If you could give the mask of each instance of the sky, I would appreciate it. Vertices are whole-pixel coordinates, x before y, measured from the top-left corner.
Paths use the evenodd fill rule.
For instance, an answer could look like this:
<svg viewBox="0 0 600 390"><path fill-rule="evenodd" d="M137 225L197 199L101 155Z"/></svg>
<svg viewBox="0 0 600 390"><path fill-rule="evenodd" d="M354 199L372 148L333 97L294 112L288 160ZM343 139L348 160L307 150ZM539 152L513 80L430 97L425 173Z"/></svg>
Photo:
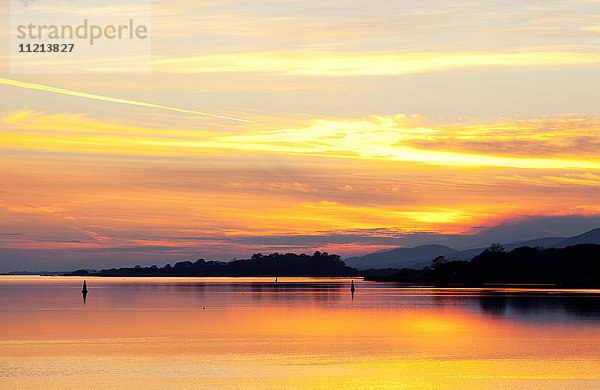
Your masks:
<svg viewBox="0 0 600 390"><path fill-rule="evenodd" d="M104 57L81 72L48 73L43 69L62 64L60 55L23 63L29 72L13 72L10 66L8 9L3 9L0 67L0 271L51 270L158 264L201 258L223 260L249 257L252 253L329 251L346 257L398 246L424 244L440 238L469 237L506 226L526 226L505 239L575 235L600 225L600 1L548 1L234 0L215 1L157 0L151 4L151 71L135 72L137 64ZM127 14L128 4L115 2L106 12ZM30 3L42 6L46 0Z"/></svg>

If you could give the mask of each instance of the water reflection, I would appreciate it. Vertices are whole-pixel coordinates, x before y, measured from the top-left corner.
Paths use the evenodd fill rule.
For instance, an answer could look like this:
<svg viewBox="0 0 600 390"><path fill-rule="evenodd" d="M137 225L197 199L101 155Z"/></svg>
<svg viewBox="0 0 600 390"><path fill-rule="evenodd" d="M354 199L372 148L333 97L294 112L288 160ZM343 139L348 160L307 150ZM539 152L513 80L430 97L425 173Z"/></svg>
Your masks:
<svg viewBox="0 0 600 390"><path fill-rule="evenodd" d="M175 278L164 280L158 279L141 281L134 278L126 281L100 280L95 281L97 292L108 306L124 308L130 307L181 308L206 307L224 309L232 308L243 309L269 307L308 307L313 306L331 309L373 310L384 309L402 310L411 309L460 310L512 321L537 321L541 325L556 323L576 323L582 321L600 321L600 290L507 289L409 288L388 284L340 279L284 278L274 280L255 278L201 278L180 281ZM84 281L82 293L85 302L88 291Z"/></svg>
<svg viewBox="0 0 600 390"><path fill-rule="evenodd" d="M313 306L331 309L376 310L380 309L401 310L411 309L460 310L512 321L536 322L540 325L558 323L576 323L582 321L600 321L600 290L562 290L513 288L509 289L413 288L400 287L396 285L343 279L288 278L265 279L257 278L201 278L181 280L170 278L169 279L139 280L133 279L116 281L103 279L95 280L98 298L102 297L105 304L114 307L196 308L203 307L225 309L232 308L243 309L267 307L309 307ZM82 292L85 301L88 288L84 285Z"/></svg>
<svg viewBox="0 0 600 390"><path fill-rule="evenodd" d="M504 314L506 310L507 300L505 296L493 295L483 295L478 298L479 300L479 304L483 313L495 316L500 316Z"/></svg>
<svg viewBox="0 0 600 390"><path fill-rule="evenodd" d="M555 322L560 321L567 321L571 319L584 318L592 320L600 320L600 296L596 293L564 292L551 291L547 292L521 292L494 291L485 293L478 297L480 307L483 313L497 316L514 318L519 320Z"/></svg>
<svg viewBox="0 0 600 390"><path fill-rule="evenodd" d="M600 321L600 290L558 290L522 289L432 289L431 293L436 306L460 308L495 317L517 321L536 321L541 325L560 322L578 322L582 320L589 320Z"/></svg>
<svg viewBox="0 0 600 390"><path fill-rule="evenodd" d="M83 278L0 278L0 310L2 361L0 382L14 388L77 388L83 383L98 383L97 388L245 388L252 382L254 388L396 388L503 388L598 388L600 381L598 371L600 351L600 292L579 290L467 289L403 288L396 285L354 280L355 292L351 293L352 279L277 278L277 283L271 278L88 278L94 292L84 308L81 304Z"/></svg>

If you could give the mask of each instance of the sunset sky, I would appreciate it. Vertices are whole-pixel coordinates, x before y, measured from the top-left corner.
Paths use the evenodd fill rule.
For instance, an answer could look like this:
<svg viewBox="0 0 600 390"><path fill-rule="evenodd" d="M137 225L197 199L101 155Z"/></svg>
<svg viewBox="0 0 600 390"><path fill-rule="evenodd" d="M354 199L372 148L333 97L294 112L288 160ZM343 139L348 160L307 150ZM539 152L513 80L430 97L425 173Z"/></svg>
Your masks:
<svg viewBox="0 0 600 390"><path fill-rule="evenodd" d="M0 55L0 270L55 270L172 263L181 260L248 258L252 253L325 251L350 256L398 246L432 242L441 237L473 235L490 228L515 224L536 226L520 239L578 234L600 225L600 0L545 1L240 0L223 1L153 0L151 73L131 72L136 66L106 59L78 74L11 73L7 52ZM2 39L8 41L7 13L4 9Z"/></svg>

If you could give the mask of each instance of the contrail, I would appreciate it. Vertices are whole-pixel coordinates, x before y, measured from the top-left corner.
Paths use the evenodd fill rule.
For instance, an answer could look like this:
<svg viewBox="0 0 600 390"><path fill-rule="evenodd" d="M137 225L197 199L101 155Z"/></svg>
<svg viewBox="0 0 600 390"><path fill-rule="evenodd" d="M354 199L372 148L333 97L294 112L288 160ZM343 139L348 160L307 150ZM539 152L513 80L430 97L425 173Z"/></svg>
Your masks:
<svg viewBox="0 0 600 390"><path fill-rule="evenodd" d="M216 118L250 123L254 123L254 121L248 120L227 116L216 115L202 112L177 108L144 102L111 97L75 91L43 85L23 82L4 78L0 78L0 84L2 84L29 89L39 90L67 95L80 97L97 100L110 102L127 104L168 110Z"/></svg>

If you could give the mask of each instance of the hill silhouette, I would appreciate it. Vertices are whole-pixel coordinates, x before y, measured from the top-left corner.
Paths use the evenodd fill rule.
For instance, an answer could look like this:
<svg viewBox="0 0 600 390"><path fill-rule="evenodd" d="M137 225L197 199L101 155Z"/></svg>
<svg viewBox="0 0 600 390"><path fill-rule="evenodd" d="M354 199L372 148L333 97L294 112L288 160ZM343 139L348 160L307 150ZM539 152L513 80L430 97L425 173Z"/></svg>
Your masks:
<svg viewBox="0 0 600 390"><path fill-rule="evenodd" d="M600 228L594 229L579 235L571 237L561 241L553 246L560 247L564 247L579 244L587 243L591 243L600 244Z"/></svg>
<svg viewBox="0 0 600 390"><path fill-rule="evenodd" d="M359 273L356 269L346 266L339 255L316 251L313 255L288 253L284 254L274 253L268 255L254 254L250 259L234 260L228 262L208 261L201 259L194 262L188 261L179 262L172 266L168 264L160 268L155 265L148 267L137 266L130 268L120 268L104 269L95 273L91 273L85 270L78 270L65 275L74 276L83 276L87 275L98 276L355 276Z"/></svg>
<svg viewBox="0 0 600 390"><path fill-rule="evenodd" d="M407 248L403 247L377 252L363 256L357 257L353 257L345 259L345 263L350 266L358 269L379 268L396 268L411 267L420 262L427 262L427 264L434 258L441 255L448 256L459 251L446 246L433 244L419 246L412 248Z"/></svg>
<svg viewBox="0 0 600 390"><path fill-rule="evenodd" d="M431 266L421 270L409 269L403 269L393 275L382 276L374 274L365 278L378 281L391 281L411 283L442 285L457 284L465 285L502 284L551 284L563 287L600 287L600 244L580 244L563 248L535 248L524 246L506 252L500 244L495 244L468 261L460 260L449 261L441 256L435 259Z"/></svg>
<svg viewBox="0 0 600 390"><path fill-rule="evenodd" d="M459 250L443 245L431 244L414 247L402 247L379 251L362 256L352 257L345 260L347 264L360 270L365 270L377 268L389 268L393 269L412 268L418 269L430 265L432 259L438 256L444 256L450 260L469 260L484 250L485 246L475 247ZM502 243L506 250L512 250L523 246L553 248L561 248L583 243L600 244L600 227L572 237L545 237L528 240L521 240ZM488 242L498 241L492 239Z"/></svg>

